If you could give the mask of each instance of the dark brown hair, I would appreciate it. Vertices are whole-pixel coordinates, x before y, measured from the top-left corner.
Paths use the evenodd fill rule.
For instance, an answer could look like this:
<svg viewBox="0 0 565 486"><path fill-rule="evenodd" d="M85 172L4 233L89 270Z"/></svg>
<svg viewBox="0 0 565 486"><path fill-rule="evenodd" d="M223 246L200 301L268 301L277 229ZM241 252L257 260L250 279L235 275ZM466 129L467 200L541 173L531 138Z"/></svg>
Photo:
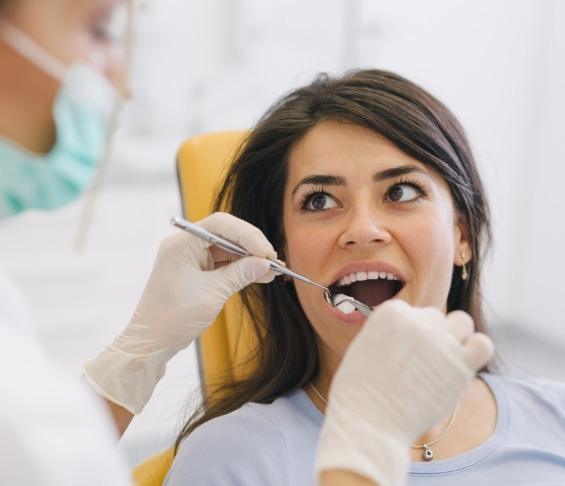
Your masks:
<svg viewBox="0 0 565 486"><path fill-rule="evenodd" d="M13 5L17 3L17 0L0 0L0 12L5 11L3 12L7 12L8 7L12 7Z"/></svg>
<svg viewBox="0 0 565 486"><path fill-rule="evenodd" d="M483 188L468 141L461 126L453 114L433 96L415 84L396 74L380 70L364 70L349 73L336 79L322 74L310 85L293 91L270 108L252 131L229 170L216 200L215 209L228 211L260 228L280 255L284 254L285 238L283 227L283 198L287 177L287 161L291 147L313 127L322 121L331 120L366 127L385 137L410 156L429 166L444 178L449 186L456 208L468 224L472 258L468 265L469 278L462 280L460 269L455 267L447 304L448 311L462 309L471 314L479 331L486 331L481 305L480 279L481 261L490 237L489 211ZM251 319L259 344L256 351L257 365L248 377L208 393L202 406L183 428L176 445L198 426L216 417L232 412L248 402L269 403L286 392L302 387L315 378L319 368L318 352L314 332L299 303L293 284L278 278L269 284L251 286L241 293L244 305Z"/></svg>

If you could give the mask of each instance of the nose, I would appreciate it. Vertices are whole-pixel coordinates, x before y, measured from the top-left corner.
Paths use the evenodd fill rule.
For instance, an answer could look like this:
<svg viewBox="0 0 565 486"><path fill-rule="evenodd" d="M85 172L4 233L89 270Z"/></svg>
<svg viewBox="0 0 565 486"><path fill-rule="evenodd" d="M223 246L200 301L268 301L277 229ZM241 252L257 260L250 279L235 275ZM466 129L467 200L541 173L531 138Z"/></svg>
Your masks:
<svg viewBox="0 0 565 486"><path fill-rule="evenodd" d="M95 48L91 50L88 55L88 62L93 66L111 82L122 97L128 99L131 95L131 88L129 82L129 63L126 54L118 46L108 45L104 46Z"/></svg>
<svg viewBox="0 0 565 486"><path fill-rule="evenodd" d="M115 87L123 98L127 99L131 97L132 93L129 78L129 63L126 55L124 53L114 50L109 54L105 69L105 74Z"/></svg>
<svg viewBox="0 0 565 486"><path fill-rule="evenodd" d="M346 225L338 241L339 246L343 248L360 247L370 247L374 245L384 245L390 242L391 236L382 217L373 209L367 207L359 208L354 209L346 222Z"/></svg>

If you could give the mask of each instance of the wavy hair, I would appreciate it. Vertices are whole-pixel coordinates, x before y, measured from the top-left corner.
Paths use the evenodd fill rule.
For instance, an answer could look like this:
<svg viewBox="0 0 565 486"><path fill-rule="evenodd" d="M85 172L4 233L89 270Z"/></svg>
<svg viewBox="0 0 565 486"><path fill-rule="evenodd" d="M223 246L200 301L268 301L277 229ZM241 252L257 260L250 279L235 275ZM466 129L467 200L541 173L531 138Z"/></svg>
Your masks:
<svg viewBox="0 0 565 486"><path fill-rule="evenodd" d="M442 176L449 186L455 207L467 221L473 258L468 265L468 279L462 280L460 268L454 267L451 286L447 301L447 311L466 310L473 318L478 331L486 332L481 303L480 276L482 258L490 240L490 222L488 205L472 152L462 126L446 106L416 84L392 72L374 69L357 71L335 78L321 74L309 85L293 91L272 106L260 120L245 141L229 170L215 202L215 210L226 210L260 228L280 255L284 254L285 240L283 225L283 198L287 177L287 165L289 153L294 144L319 122L330 120L366 127L385 137L407 154L428 166ZM176 446L197 427L214 418L232 412L249 402L269 403L287 392L304 386L315 378L320 367L315 334L299 303L293 284L277 278L271 284L250 286L241 293L244 307L249 315L258 343L254 359L257 364L249 375L234 383L229 383L209 392L202 405L188 421L177 438Z"/></svg>

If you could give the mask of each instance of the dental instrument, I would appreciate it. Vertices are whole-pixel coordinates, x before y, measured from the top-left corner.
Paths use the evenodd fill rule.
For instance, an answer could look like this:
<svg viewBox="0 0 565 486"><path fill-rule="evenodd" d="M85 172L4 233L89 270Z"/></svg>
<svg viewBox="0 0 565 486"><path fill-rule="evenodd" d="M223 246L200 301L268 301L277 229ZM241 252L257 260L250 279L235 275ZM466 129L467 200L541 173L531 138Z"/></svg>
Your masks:
<svg viewBox="0 0 565 486"><path fill-rule="evenodd" d="M372 309L365 304L349 296L342 294L333 296L328 288L302 275L295 272L273 260L269 259L270 263L270 268L277 273L286 275L308 284L313 285L323 290L325 301L334 307L342 306L343 310L349 310L348 314L357 309L367 317L372 313ZM171 224L209 242L214 245L220 247L226 251L243 257L248 256L252 256L245 248L225 238L210 232L198 225L180 217L172 217ZM350 306L354 306L352 311ZM348 307L344 308L344 304Z"/></svg>
<svg viewBox="0 0 565 486"><path fill-rule="evenodd" d="M350 296L343 294L338 294L332 297L332 305L337 308L345 314L349 314L355 310L359 311L363 314L368 317L372 313L372 309L367 305L357 300Z"/></svg>

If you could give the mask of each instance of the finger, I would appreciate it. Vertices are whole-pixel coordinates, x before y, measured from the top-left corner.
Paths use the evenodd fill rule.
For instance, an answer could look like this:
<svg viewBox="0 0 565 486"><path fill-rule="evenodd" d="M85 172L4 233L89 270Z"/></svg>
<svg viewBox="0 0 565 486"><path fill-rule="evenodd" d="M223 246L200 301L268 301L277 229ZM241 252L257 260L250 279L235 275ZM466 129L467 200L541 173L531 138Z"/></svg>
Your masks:
<svg viewBox="0 0 565 486"><path fill-rule="evenodd" d="M439 329L446 330L447 326L446 317L444 313L438 309L434 307L412 307L410 311L412 318L421 324L421 325L430 326L434 329L439 330Z"/></svg>
<svg viewBox="0 0 565 486"><path fill-rule="evenodd" d="M474 332L474 322L471 316L465 312L457 310L459 311L454 311L448 314L446 319L447 329L459 342L464 343Z"/></svg>
<svg viewBox="0 0 565 486"><path fill-rule="evenodd" d="M445 318L445 314L437 308L433 307L424 307L422 308L415 308L415 309L419 316L427 321L436 325L444 325Z"/></svg>
<svg viewBox="0 0 565 486"><path fill-rule="evenodd" d="M259 283L264 284L272 282L276 277L278 273L271 270L262 277L259 278L254 281L254 283Z"/></svg>
<svg viewBox="0 0 565 486"><path fill-rule="evenodd" d="M444 326L445 316L442 312L435 308L431 307L414 307L401 299L392 299L388 300L376 307L371 317L377 320L397 319L401 318L404 322L410 322L419 323L423 325Z"/></svg>
<svg viewBox="0 0 565 486"><path fill-rule="evenodd" d="M233 253L227 251L215 245L211 245L209 248L210 253L214 261L214 267L217 268L224 265L232 262L242 257Z"/></svg>
<svg viewBox="0 0 565 486"><path fill-rule="evenodd" d="M463 354L465 362L474 370L477 371L484 367L492 358L494 354L494 344L491 338L482 333L473 333L466 341L463 345Z"/></svg>
<svg viewBox="0 0 565 486"><path fill-rule="evenodd" d="M254 257L244 257L234 262L224 266L214 271L219 277L223 287L227 288L229 295L236 293L250 284L255 282L260 283L266 283L272 281L275 276L274 272L270 269L270 262L264 258Z"/></svg>
<svg viewBox="0 0 565 486"><path fill-rule="evenodd" d="M404 301L400 299L391 299L385 301L379 305L375 307L369 319L373 319L377 320L390 318L397 315L403 315L410 311L411 307Z"/></svg>
<svg viewBox="0 0 565 486"><path fill-rule="evenodd" d="M274 249L261 230L249 223L228 213L217 212L211 215L197 223L209 231L225 238L243 247L252 255L275 259L277 256Z"/></svg>

